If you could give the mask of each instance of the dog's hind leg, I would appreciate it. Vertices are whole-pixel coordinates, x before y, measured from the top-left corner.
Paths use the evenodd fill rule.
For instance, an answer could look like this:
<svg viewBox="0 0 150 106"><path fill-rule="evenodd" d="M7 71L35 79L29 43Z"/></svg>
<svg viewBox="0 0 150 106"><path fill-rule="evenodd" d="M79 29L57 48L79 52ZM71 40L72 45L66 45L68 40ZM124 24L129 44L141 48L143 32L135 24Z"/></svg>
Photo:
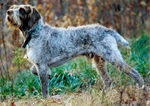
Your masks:
<svg viewBox="0 0 150 106"><path fill-rule="evenodd" d="M99 51L100 49L100 55L98 56L101 56L104 60L109 62L117 68L128 75L134 80L138 83L139 87L142 87L142 89L144 85L144 81L143 79L137 71L129 66L127 64L122 57L122 56L119 50L118 49L117 44L114 38L108 35L109 36L105 37L105 39L101 41L101 45L99 48L97 47Z"/></svg>
<svg viewBox="0 0 150 106"><path fill-rule="evenodd" d="M132 68L128 65L127 64L127 63L120 61L117 60L111 64L113 65L123 72L127 74L128 75L138 83L139 87L143 87L144 85L144 80L143 79L137 71L138 70L136 70Z"/></svg>
<svg viewBox="0 0 150 106"><path fill-rule="evenodd" d="M112 48L114 49L110 48L108 49L104 49L107 51L103 52L102 58L109 62L117 68L128 75L134 80L138 83L139 87L143 87L144 85L144 80L143 79L140 75L136 70L132 68L128 65L127 64L123 59L121 55L119 50L117 49L119 48Z"/></svg>
<svg viewBox="0 0 150 106"><path fill-rule="evenodd" d="M105 64L106 63L105 60L100 57L101 56L94 55L93 59L97 69L101 75L103 80L105 84L106 89L107 88L110 87L110 86L112 82L112 81L107 72L107 70Z"/></svg>

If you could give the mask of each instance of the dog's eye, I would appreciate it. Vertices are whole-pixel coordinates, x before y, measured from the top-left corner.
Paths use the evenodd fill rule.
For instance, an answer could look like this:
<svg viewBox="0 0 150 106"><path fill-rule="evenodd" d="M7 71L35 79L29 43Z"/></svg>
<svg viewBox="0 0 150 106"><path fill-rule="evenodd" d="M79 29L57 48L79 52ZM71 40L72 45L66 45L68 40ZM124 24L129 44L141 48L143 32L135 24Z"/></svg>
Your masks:
<svg viewBox="0 0 150 106"><path fill-rule="evenodd" d="M20 13L24 14L25 12L24 8L20 8L19 11Z"/></svg>

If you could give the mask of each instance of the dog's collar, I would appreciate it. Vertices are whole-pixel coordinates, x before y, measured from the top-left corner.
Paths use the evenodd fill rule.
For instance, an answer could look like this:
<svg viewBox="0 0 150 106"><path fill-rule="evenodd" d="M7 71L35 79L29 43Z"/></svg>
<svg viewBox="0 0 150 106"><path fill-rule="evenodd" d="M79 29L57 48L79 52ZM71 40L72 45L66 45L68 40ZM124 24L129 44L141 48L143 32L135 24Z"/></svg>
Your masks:
<svg viewBox="0 0 150 106"><path fill-rule="evenodd" d="M33 27L33 28L24 32L25 36L26 36L26 40L24 42L22 46L24 48L26 48L27 45L31 39L31 35L32 35L42 28L43 26L43 21L41 20L34 26Z"/></svg>

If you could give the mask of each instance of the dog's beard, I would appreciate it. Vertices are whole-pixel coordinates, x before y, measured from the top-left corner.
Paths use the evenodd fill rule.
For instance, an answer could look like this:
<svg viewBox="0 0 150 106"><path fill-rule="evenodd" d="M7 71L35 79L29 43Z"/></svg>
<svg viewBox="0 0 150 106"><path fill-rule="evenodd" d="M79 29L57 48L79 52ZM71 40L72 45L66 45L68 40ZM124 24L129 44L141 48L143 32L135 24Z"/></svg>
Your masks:
<svg viewBox="0 0 150 106"><path fill-rule="evenodd" d="M11 15L6 15L6 21L8 26L11 27L18 27L18 29L21 25L21 22L19 16L13 14Z"/></svg>

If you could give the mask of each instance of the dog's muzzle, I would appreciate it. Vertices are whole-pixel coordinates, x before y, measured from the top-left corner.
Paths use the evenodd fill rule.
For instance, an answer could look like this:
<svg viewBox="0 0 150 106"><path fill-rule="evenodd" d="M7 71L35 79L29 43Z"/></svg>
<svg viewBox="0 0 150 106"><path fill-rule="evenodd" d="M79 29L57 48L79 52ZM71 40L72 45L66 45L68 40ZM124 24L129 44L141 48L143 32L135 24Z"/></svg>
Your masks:
<svg viewBox="0 0 150 106"><path fill-rule="evenodd" d="M9 16L13 14L13 11L11 10L7 10L7 15L9 15Z"/></svg>

